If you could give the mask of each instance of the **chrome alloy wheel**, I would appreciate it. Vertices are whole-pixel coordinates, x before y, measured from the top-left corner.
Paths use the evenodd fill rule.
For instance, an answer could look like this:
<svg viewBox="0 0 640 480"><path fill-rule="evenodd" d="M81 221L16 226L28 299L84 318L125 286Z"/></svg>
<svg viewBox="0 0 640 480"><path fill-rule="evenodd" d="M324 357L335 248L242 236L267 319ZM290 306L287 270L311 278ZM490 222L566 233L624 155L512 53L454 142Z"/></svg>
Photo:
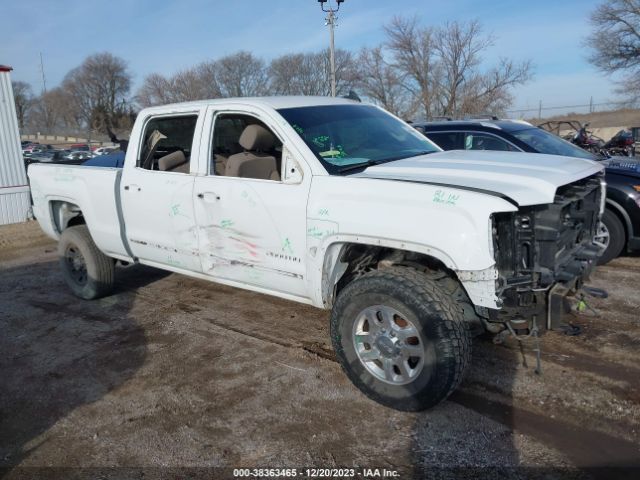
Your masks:
<svg viewBox="0 0 640 480"><path fill-rule="evenodd" d="M357 317L353 327L353 340L356 353L360 361L368 371L380 380L393 385L401 385L410 383L416 379L424 367L426 347L424 341L414 323L406 319L405 315L390 307L382 305L376 305L364 309Z"/></svg>
<svg viewBox="0 0 640 480"><path fill-rule="evenodd" d="M610 233L608 227L601 220L598 224L594 238L594 242L601 247L603 253L609 245L610 241Z"/></svg>

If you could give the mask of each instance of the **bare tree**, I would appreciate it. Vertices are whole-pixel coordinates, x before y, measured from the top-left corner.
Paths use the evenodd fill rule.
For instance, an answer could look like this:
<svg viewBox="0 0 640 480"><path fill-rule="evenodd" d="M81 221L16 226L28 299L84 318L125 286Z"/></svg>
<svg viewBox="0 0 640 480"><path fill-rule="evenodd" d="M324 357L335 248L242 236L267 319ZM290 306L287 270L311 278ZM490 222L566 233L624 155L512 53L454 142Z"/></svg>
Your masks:
<svg viewBox="0 0 640 480"><path fill-rule="evenodd" d="M33 95L31 87L28 83L21 81L12 81L12 86L18 123L20 129L24 130L28 114L33 104Z"/></svg>
<svg viewBox="0 0 640 480"><path fill-rule="evenodd" d="M137 103L144 108L157 105L172 103L173 101L173 87L171 81L159 74L154 73L145 77L142 85L138 90L135 97Z"/></svg>
<svg viewBox="0 0 640 480"><path fill-rule="evenodd" d="M420 103L422 113L428 118L439 115L456 116L492 111L499 112L511 103L510 88L530 80L532 67L529 61L518 63L508 59L501 59L498 65L481 72L482 54L493 42L493 37L482 34L482 27L478 21L462 23L452 22L437 28L419 26L416 16L410 19L395 17L386 28L388 39L387 45L393 56L393 64L402 76L404 85Z"/></svg>
<svg viewBox="0 0 640 480"><path fill-rule="evenodd" d="M106 126L115 126L116 121L128 108L131 78L125 61L107 52L92 55L86 58L82 64L69 72L65 77L62 86L74 108L79 119L89 128L104 131Z"/></svg>
<svg viewBox="0 0 640 480"><path fill-rule="evenodd" d="M273 94L280 95L322 95L327 89L323 65L319 60L317 54L307 54L299 53L286 55L273 59L269 67L270 89Z"/></svg>
<svg viewBox="0 0 640 480"><path fill-rule="evenodd" d="M357 60L359 71L356 87L364 96L396 115L405 118L411 118L415 113L417 106L415 101L403 85L403 79L400 72L385 60L382 45L374 48L362 48Z"/></svg>
<svg viewBox="0 0 640 480"><path fill-rule="evenodd" d="M605 73L619 73L623 74L620 91L636 101L640 99L640 0L607 0L598 6L591 14L590 21L592 28L592 32L585 42L592 49L592 53L589 59L591 63Z"/></svg>
<svg viewBox="0 0 640 480"><path fill-rule="evenodd" d="M301 53L284 55L275 59L271 63L268 71L270 82L270 92L279 95L318 95L325 96L331 94L330 67L330 57L329 50L325 50L315 53ZM353 85L357 74L357 70L353 56L350 52L339 49L336 52L336 91L338 95L346 94Z"/></svg>
<svg viewBox="0 0 640 480"><path fill-rule="evenodd" d="M33 130L43 132L50 134L65 130L71 130L78 132L82 129L78 125L79 120L75 115L75 110L69 101L68 94L59 87L47 91L33 100L32 113L29 118L29 125Z"/></svg>
<svg viewBox="0 0 640 480"><path fill-rule="evenodd" d="M492 44L492 38L481 36L482 28L478 21L472 21L466 24L461 24L457 22L447 23L444 27L436 31L434 49L439 63L438 76L435 80L438 95L436 99L440 112L445 115L458 111L458 105L462 99L459 96L468 77L480 64L480 53Z"/></svg>
<svg viewBox="0 0 640 480"><path fill-rule="evenodd" d="M222 95L216 79L217 68L215 62L205 62L194 67L177 73L168 78L158 74L152 74L146 77L136 96L136 100L140 106L145 107L156 105L221 97Z"/></svg>
<svg viewBox="0 0 640 480"><path fill-rule="evenodd" d="M527 61L520 63L501 57L499 64L486 72L472 75L462 85L461 92L458 96L459 100L454 109L446 113L450 115L474 115L486 113L493 113L502 114L513 102L513 96L510 89L513 85L525 83L531 76L531 64Z"/></svg>
<svg viewBox="0 0 640 480"><path fill-rule="evenodd" d="M433 28L420 28L417 17L407 18L396 16L385 29L388 38L387 45L394 57L394 66L403 75L405 87L418 99L424 114L428 118L432 116L432 110L433 98L436 91L433 71L436 67L434 42L435 32Z"/></svg>
<svg viewBox="0 0 640 480"><path fill-rule="evenodd" d="M242 51L225 57L215 62L215 77L221 93L225 97L235 97L258 96L263 95L267 93L268 85L268 80L267 71L263 60L255 57L251 53Z"/></svg>

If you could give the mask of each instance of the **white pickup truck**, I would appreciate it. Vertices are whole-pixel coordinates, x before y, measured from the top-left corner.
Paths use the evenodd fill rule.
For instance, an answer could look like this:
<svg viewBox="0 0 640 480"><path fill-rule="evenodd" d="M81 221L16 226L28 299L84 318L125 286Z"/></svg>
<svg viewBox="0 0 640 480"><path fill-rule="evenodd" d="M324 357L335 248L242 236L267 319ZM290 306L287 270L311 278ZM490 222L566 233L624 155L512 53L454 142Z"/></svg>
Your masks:
<svg viewBox="0 0 640 480"><path fill-rule="evenodd" d="M136 118L123 169L79 166L30 165L29 171L34 212L44 231L59 242L60 264L69 287L81 298L91 299L110 294L118 261L143 264L332 310L331 336L338 359L354 384L374 400L400 410L420 410L437 404L457 387L469 362L472 331L527 333L561 326L564 297L582 286L600 252L593 239L605 197L601 166L589 160L512 152L444 152L405 123L377 107L340 98L280 97L213 100L144 109Z"/></svg>

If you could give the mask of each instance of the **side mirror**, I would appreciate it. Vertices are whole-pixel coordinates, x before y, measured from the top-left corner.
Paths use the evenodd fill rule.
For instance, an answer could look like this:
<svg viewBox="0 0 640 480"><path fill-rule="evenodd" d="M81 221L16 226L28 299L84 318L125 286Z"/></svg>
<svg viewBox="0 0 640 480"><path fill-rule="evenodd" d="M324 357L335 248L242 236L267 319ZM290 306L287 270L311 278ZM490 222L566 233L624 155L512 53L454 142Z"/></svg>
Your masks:
<svg viewBox="0 0 640 480"><path fill-rule="evenodd" d="M303 177L303 173L302 169L300 165L293 157L289 150L285 147L283 150L283 162L282 175L283 183L288 184L298 184L302 183Z"/></svg>

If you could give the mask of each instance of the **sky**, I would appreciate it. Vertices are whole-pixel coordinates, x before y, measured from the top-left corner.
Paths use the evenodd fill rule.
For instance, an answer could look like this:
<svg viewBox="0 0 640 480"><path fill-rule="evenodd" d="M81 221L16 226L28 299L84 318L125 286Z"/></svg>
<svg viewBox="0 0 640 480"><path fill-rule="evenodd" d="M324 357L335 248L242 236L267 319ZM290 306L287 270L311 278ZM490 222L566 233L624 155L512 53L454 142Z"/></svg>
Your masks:
<svg viewBox="0 0 640 480"><path fill-rule="evenodd" d="M171 74L206 60L216 59L239 50L249 51L267 60L287 53L319 50L327 47L329 35L317 0L174 0L0 0L0 64L13 66L12 79L29 82L37 94L41 91L40 54L42 54L47 88L57 86L69 70L77 66L90 54L108 51L126 60L134 77L134 86L138 88L146 75L153 73ZM383 27L395 15L418 16L424 25L441 25L449 21L480 20L487 34L493 35L496 44L484 53L484 66L491 67L503 56L519 61L529 59L534 63L534 79L525 85L515 88L513 110L542 107L587 104L593 96L593 103L616 101L612 79L600 73L587 62L588 52L581 43L589 32L588 15L601 0L345 0L340 9L336 37L336 47L354 51L364 46L376 46L385 40Z"/></svg>

